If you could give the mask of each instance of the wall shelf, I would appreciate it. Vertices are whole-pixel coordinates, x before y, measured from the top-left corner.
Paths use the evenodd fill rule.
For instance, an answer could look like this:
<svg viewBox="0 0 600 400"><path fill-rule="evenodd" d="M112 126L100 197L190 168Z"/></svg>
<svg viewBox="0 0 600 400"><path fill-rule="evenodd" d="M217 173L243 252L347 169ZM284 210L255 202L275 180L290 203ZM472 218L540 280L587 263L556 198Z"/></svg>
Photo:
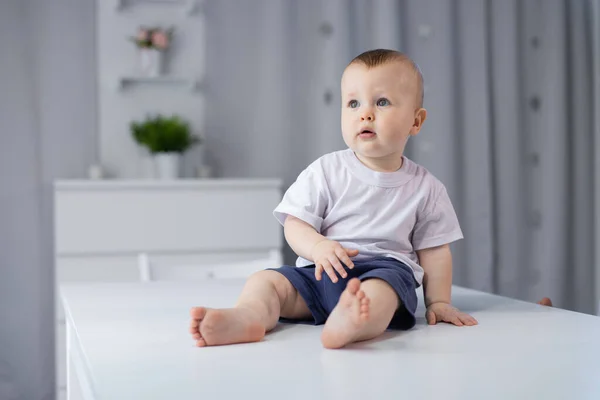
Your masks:
<svg viewBox="0 0 600 400"><path fill-rule="evenodd" d="M194 14L197 10L201 10L200 3L202 3L197 0L114 0L114 9L118 12L122 10L131 6L140 5L161 5L172 6L180 8L186 15L190 15Z"/></svg>
<svg viewBox="0 0 600 400"><path fill-rule="evenodd" d="M152 77L136 76L122 76L117 79L116 85L116 89L120 91L131 85L139 85L141 84L146 85L150 84L155 85L167 85L184 87L191 91L201 90L203 85L201 80L187 77L175 76L167 76Z"/></svg>

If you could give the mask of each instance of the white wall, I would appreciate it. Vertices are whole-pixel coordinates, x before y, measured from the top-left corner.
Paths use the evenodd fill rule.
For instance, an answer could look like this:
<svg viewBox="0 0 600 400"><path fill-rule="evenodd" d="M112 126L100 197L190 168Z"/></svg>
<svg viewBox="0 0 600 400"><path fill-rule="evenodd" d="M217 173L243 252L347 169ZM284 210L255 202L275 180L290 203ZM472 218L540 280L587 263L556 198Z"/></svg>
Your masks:
<svg viewBox="0 0 600 400"><path fill-rule="evenodd" d="M205 70L205 29L204 16L199 7L192 15L187 15L181 1L179 5L151 4L137 4L125 1L122 9L116 9L114 1L96 1L98 79L99 135L100 161L111 175L121 178L137 178L147 176L144 153L130 136L129 125L132 120L142 120L148 113L177 114L190 122L194 134L204 135L204 93L200 90L192 91L186 86L150 83L138 84L118 90L116 86L120 77L136 75L136 47L128 38L135 35L140 25L170 27L175 27L174 43L168 52L166 73L173 76L203 79ZM186 154L187 162L183 172L187 176L192 175L195 166L200 165L200 147Z"/></svg>

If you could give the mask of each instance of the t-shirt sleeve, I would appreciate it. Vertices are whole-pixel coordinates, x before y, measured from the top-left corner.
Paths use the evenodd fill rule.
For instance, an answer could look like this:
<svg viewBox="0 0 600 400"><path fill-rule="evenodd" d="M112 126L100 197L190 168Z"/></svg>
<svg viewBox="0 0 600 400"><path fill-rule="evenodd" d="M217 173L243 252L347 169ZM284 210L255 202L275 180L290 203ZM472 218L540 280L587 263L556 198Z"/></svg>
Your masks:
<svg viewBox="0 0 600 400"><path fill-rule="evenodd" d="M435 201L431 202L421 213L423 215L418 215L412 238L412 242L414 250L420 250L450 243L463 238L463 235L455 211L445 188L443 185Z"/></svg>
<svg viewBox="0 0 600 400"><path fill-rule="evenodd" d="M274 211L274 215L279 222L283 225L288 215L293 216L313 226L317 232L320 232L327 203L327 197L324 189L325 187L322 175L317 169L311 166L301 172L297 179L288 189L284 195L282 200Z"/></svg>

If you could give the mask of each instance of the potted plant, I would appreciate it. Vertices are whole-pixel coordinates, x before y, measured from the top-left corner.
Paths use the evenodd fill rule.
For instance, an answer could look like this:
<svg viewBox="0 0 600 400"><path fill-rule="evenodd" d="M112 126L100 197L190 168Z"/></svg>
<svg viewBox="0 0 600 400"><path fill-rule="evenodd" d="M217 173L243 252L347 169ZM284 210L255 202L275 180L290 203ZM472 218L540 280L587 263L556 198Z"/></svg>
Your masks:
<svg viewBox="0 0 600 400"><path fill-rule="evenodd" d="M130 130L133 138L139 145L148 149L152 156L155 170L155 175L161 179L175 179L179 176L179 172L182 154L195 145L200 143L200 138L192 134L188 123L178 116L174 116L167 117L160 115L146 117L144 121L133 121L130 125Z"/></svg>
<svg viewBox="0 0 600 400"><path fill-rule="evenodd" d="M156 77L162 75L164 64L164 54L170 45L173 33L173 28L166 29L155 27L148 28L143 26L138 29L138 34L134 37L130 38L136 45L138 49L139 70L142 75L152 77Z"/></svg>

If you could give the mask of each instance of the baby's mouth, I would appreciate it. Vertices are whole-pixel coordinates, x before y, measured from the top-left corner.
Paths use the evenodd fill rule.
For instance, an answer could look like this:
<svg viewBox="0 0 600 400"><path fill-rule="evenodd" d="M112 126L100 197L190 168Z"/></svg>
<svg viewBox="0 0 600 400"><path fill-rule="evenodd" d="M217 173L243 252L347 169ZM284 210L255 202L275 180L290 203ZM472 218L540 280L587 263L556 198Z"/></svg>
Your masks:
<svg viewBox="0 0 600 400"><path fill-rule="evenodd" d="M375 136L376 134L375 132L367 129L363 129L359 134L359 137L362 138L371 138Z"/></svg>

